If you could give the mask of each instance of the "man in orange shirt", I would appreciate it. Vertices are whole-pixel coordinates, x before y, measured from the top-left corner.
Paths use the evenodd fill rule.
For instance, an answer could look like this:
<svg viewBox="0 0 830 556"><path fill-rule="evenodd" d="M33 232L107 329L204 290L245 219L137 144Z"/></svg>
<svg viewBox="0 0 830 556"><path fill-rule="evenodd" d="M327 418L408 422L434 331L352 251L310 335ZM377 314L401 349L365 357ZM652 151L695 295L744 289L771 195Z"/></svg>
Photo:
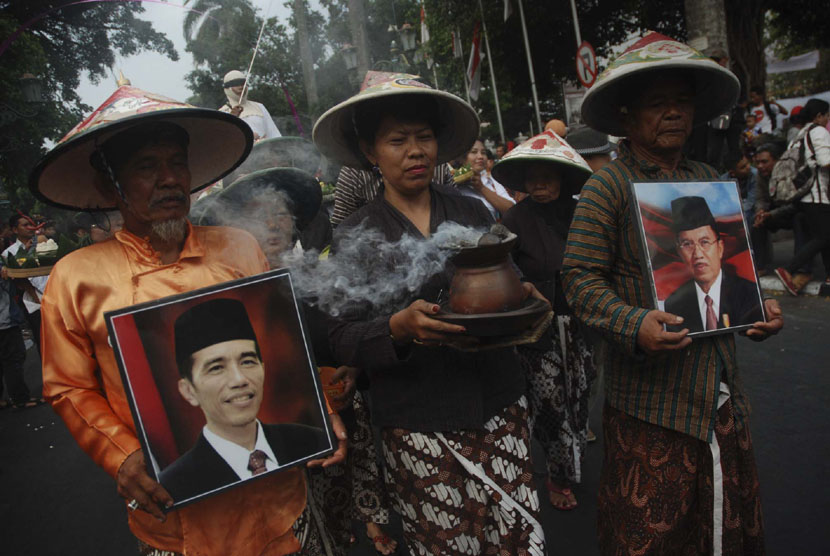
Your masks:
<svg viewBox="0 0 830 556"><path fill-rule="evenodd" d="M128 502L130 528L140 541L141 554L282 555L300 550L295 524L307 505L304 471L294 468L166 513L174 501L162 486L149 477L103 317L108 311L263 272L269 266L252 235L232 228L196 228L187 219L191 193L213 183L238 165L251 149L252 133L241 120L215 111L199 109L130 87L121 87L94 113L70 132L36 167L29 184L34 194L47 203L77 210L120 210L125 226L111 239L71 253L56 263L43 299L43 359L44 393L82 448L117 481L118 491ZM344 459L346 435L336 414L331 417L341 446L326 462L319 460L308 465L328 465ZM228 513L229 506L242 510Z"/></svg>

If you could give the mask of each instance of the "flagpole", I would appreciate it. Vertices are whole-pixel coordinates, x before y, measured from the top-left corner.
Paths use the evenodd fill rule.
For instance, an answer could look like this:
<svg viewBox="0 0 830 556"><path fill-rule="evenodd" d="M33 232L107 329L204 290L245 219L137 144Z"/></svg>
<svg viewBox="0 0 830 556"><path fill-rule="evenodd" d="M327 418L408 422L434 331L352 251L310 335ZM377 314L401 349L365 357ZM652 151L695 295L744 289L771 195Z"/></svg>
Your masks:
<svg viewBox="0 0 830 556"><path fill-rule="evenodd" d="M523 0L518 0L519 11L525 46L529 71L533 99L537 123L537 127L540 131L542 128L540 110L536 85L535 80L535 74L533 66L530 48L523 7Z"/></svg>
<svg viewBox="0 0 830 556"><path fill-rule="evenodd" d="M571 8L573 17L577 47L581 46L582 41L581 36L578 20L577 11L575 3L575 0L571 0L570 5L571 3Z"/></svg>
<svg viewBox="0 0 830 556"><path fill-rule="evenodd" d="M499 102L492 59L484 14L483 9L482 0L479 0L479 5L484 35L491 80L497 117L500 132L501 142L506 143L502 120L502 117Z"/></svg>

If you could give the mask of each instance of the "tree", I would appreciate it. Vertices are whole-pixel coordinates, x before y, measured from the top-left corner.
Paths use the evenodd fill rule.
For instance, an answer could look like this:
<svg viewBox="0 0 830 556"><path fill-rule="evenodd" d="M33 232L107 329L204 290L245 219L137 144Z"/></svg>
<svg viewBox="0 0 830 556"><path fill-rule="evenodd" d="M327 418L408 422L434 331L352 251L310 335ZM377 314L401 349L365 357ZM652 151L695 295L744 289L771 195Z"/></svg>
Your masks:
<svg viewBox="0 0 830 556"><path fill-rule="evenodd" d="M568 0L525 0L524 7L543 121L555 117L564 117L562 86L564 81L576 82L575 57L577 45ZM578 14L582 38L592 44L600 58L613 58L612 47L623 42L633 31L652 29L681 39L685 39L685 25L682 0L661 0L650 2L600 0L589 3L578 3ZM521 35L521 24L517 14L503 22L503 2L483 2L506 135L513 137L520 131L527 132L530 121L535 119L531 103L530 82ZM458 61L452 58L450 33L457 28L461 33L466 59L472 40L473 27L480 18L477 2L463 0L425 0L434 58L438 64L441 86L463 96L464 89L462 72L467 60ZM476 105L483 121L496 122L491 92L485 89ZM481 83L489 83L488 75L484 75ZM489 66L485 62L483 71L489 74Z"/></svg>
<svg viewBox="0 0 830 556"><path fill-rule="evenodd" d="M307 102L309 106L316 106L318 102L318 98L315 74L310 42L309 41L307 18L307 6L305 0L294 0L293 9L293 16L296 23L297 37L303 73Z"/></svg>
<svg viewBox="0 0 830 556"><path fill-rule="evenodd" d="M324 19L321 14L309 9L305 14L308 37L302 42L298 33L290 33L289 28L296 29L297 21L292 17L286 26L273 16L266 21L259 48L248 82L249 98L265 104L281 131L287 135L310 134L312 119L309 115L320 109L313 105L314 99L308 97L301 64L296 63L301 57L301 42L308 45L312 64L324 56L325 45L321 40ZM226 103L221 78L232 69L244 71L248 69L263 21L249 0L198 0L193 7L211 16L185 21L186 48L193 54L197 67L186 76L192 95L188 101L202 107L217 108ZM295 110L300 124L293 115Z"/></svg>
<svg viewBox="0 0 830 556"><path fill-rule="evenodd" d="M136 17L145 10L137 3L85 4L60 8L66 1L52 0L30 0L26 2L0 0L0 36L8 37L24 23L46 14L31 25L0 57L0 69L7 78L7 85L0 89L0 102L3 116L0 122L0 179L12 205L29 210L40 210L27 188L28 174L46 151L46 141L56 142L93 108L83 104L77 92L81 77L85 72L95 82L107 76L117 54L127 56L142 51L156 51L176 60L178 56L171 42L162 34L155 31L150 23ZM24 73L35 74L42 82L43 102L27 107L17 83Z"/></svg>

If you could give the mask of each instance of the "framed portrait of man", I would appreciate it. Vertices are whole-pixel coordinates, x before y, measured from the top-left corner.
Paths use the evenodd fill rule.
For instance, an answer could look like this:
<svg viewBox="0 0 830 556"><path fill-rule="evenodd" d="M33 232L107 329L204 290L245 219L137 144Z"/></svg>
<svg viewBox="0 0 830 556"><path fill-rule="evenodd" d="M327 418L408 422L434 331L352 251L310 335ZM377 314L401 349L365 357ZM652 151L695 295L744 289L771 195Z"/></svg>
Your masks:
<svg viewBox="0 0 830 556"><path fill-rule="evenodd" d="M684 317L683 324L666 326L669 331L679 331L687 327L690 336L702 336L748 329L754 322L765 321L762 296L756 272L737 181L646 182L632 182L634 223L639 229L643 271L649 282L654 308Z"/></svg>
<svg viewBox="0 0 830 556"><path fill-rule="evenodd" d="M337 447L300 305L296 299L289 271L277 270L133 306L104 314L150 475L169 491L177 507L235 486L331 454Z"/></svg>

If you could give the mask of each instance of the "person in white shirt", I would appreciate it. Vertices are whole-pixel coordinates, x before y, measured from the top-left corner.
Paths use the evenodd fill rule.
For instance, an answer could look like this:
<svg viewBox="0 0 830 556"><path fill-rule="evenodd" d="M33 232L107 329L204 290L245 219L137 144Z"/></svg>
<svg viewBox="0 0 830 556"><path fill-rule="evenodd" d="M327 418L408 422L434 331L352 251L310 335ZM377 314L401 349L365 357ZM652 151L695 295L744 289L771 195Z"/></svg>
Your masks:
<svg viewBox="0 0 830 556"><path fill-rule="evenodd" d="M788 115L787 109L775 101L766 99L764 87L759 86L755 86L750 89L749 98L749 103L747 107L748 113L756 115L756 125L760 128L762 133L774 133L781 128L778 123L778 115Z"/></svg>
<svg viewBox="0 0 830 556"><path fill-rule="evenodd" d="M821 252L827 277L825 283L830 284L830 133L826 128L830 115L830 104L823 100L814 98L807 102L799 115L806 124L794 141L803 141L804 153L808 166L813 170L812 177L813 183L811 189L799 202L799 208L806 217L812 238L794 255L789 265L775 269L776 274L790 294L798 295L799 289L793 281L792 274L805 264L810 262L817 253Z"/></svg>
<svg viewBox="0 0 830 556"><path fill-rule="evenodd" d="M276 424L262 424L257 418L264 392L265 372L257 339L242 301L228 298L214 298L191 307L177 318L174 328L176 360L181 377L178 384L179 393L189 404L202 410L206 423L195 445L161 472L160 482L176 502L184 501L315 456L332 446L323 429L294 423Z"/></svg>
<svg viewBox="0 0 830 556"><path fill-rule="evenodd" d="M505 188L491 176L487 170L487 155L483 140L477 139L468 154L466 161L471 167L474 173L473 177L464 183L457 185L457 191L462 195L479 199L491 213L495 220L499 220L515 203Z"/></svg>
<svg viewBox="0 0 830 556"><path fill-rule="evenodd" d="M221 111L230 113L244 120L253 131L255 140L268 139L282 136L265 106L262 104L248 99L248 89L242 99L242 95L246 80L245 76L241 71L233 70L224 75L223 86L228 102L218 109Z"/></svg>
<svg viewBox="0 0 830 556"><path fill-rule="evenodd" d="M27 313L26 317L32 332L36 346L40 351L40 343L41 301L48 279L48 275L16 280L16 285L24 292L22 297ZM9 225L17 240L1 253L4 260L10 256L17 256L20 249L25 251L34 250L36 245L35 229L31 217L17 213L10 218Z"/></svg>

